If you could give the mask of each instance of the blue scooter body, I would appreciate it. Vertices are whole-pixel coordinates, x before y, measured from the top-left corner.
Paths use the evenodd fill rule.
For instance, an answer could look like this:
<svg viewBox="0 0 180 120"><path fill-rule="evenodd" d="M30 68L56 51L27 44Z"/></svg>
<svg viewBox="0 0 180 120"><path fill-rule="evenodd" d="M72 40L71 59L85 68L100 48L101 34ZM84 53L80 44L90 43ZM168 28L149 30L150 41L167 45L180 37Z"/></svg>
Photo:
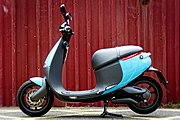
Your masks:
<svg viewBox="0 0 180 120"><path fill-rule="evenodd" d="M134 57L127 60L118 59L120 60L118 60L120 65L122 69L123 76L121 81L118 84L118 85L110 89L105 91L103 94L106 94L114 91L120 89L125 86L143 73L151 66L151 62L150 53L142 53Z"/></svg>
<svg viewBox="0 0 180 120"><path fill-rule="evenodd" d="M54 46L48 55L45 62L44 69L45 77L43 78L39 78L35 77L30 79L31 81L40 86L44 84L48 84L49 87L50 85L50 89L55 93L56 97L63 101L70 102L80 102L93 101L94 98L96 98L95 101L99 101L101 99L105 96L110 94L124 87L129 83L146 71L151 65L151 62L150 53L140 52L137 54L136 52L133 57L131 57L132 55L127 56L127 60L124 56L123 58L119 59L114 62L110 63L104 67L97 69L99 70L94 70L97 78L97 83L99 78L100 79L102 78L97 77L98 76L102 77L107 72L103 73L103 72L99 74L97 71L105 71L102 69L109 69L107 66L111 66L115 63L116 65L115 64L116 68L118 65L118 69L113 69L113 67L110 68L110 77L111 77L111 74L119 74L122 72L119 76L121 77L115 77L112 75L112 78L116 79L117 78L114 82L110 80L107 82L102 86L102 84L103 80L99 80L101 85L97 86L92 90L85 91L85 92L81 91L66 91L63 87L61 80L62 81L61 76L62 78L62 67L65 61L65 59L64 61L66 55L64 51L66 49L62 49L62 45L63 41L61 37L60 39ZM59 71L58 73L54 74L55 73L50 71ZM91 96L92 95L91 99L87 96ZM81 93L83 94L77 94L77 92ZM65 93L70 93L71 92L71 94L67 94ZM112 71L114 70L119 70L117 71ZM47 82L42 82L45 80ZM90 91L94 91L95 92L90 92ZM57 62L57 64L53 63ZM109 80L105 80L103 81L107 81ZM58 60L54 60L57 59L58 57ZM50 77L53 76L54 78ZM61 57L58 56L62 55L61 56ZM78 98L75 97L78 96ZM82 95L83 99L81 97ZM59 65L58 67L56 66ZM51 74L53 73L54 75Z"/></svg>

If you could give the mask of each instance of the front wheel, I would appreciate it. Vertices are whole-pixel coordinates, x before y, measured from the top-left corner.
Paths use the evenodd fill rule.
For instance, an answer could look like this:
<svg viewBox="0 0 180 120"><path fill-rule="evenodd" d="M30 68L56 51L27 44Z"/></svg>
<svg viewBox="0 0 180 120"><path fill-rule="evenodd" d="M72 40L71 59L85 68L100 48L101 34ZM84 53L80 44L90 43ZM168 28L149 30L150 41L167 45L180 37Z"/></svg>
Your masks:
<svg viewBox="0 0 180 120"><path fill-rule="evenodd" d="M140 77L135 80L131 83L129 84L135 86L139 86L139 87L147 89L151 94L150 98L147 100L142 101L136 104L128 104L128 107L135 112L141 114L148 114L153 112L160 106L162 99L163 94L162 89L158 82L153 79L153 78L145 76L141 76L143 77Z"/></svg>
<svg viewBox="0 0 180 120"><path fill-rule="evenodd" d="M52 106L54 101L54 97L51 91L48 92L46 96L36 101L32 101L31 98L32 95L39 89L40 89L40 86L37 85L30 81L26 81L19 89L17 93L17 102L20 109L26 114L33 117L38 117L43 115L49 111L50 110Z"/></svg>

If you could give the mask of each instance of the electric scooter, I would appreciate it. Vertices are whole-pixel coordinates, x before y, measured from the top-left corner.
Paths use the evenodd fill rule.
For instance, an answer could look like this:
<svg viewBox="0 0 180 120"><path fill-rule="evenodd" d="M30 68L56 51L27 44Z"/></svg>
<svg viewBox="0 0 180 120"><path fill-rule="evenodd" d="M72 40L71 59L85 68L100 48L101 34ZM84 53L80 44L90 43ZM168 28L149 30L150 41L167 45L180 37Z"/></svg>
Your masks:
<svg viewBox="0 0 180 120"><path fill-rule="evenodd" d="M102 49L98 50L93 54L92 59L92 66L95 74L96 80L96 87L93 89L82 91L73 91L65 90L62 84L62 71L64 63L65 63L69 47L70 38L74 33L70 26L70 22L72 18L70 13L66 12L64 4L63 3L60 7L61 14L63 15L65 22L61 25L59 29L62 34L62 36L57 42L51 50L47 57L45 61L44 70L44 77L35 77L31 78L23 84L19 89L17 95L17 102L20 109L26 114L34 117L43 115L49 111L53 105L54 95L55 95L57 99L63 102L83 102L87 103L91 102L104 101L104 110L100 117L104 117L107 115L113 115L122 117L122 115L113 114L107 111L109 101L115 104L127 104L130 109L135 112L141 114L148 114L156 110L160 105L162 100L163 94L162 89L159 83L161 83L167 88L168 81L166 81L162 73L155 68L152 67L152 62L150 56L152 54L143 51L142 47L130 45L111 48ZM155 72L158 78L159 78L159 82L152 78L144 75L145 72Z"/></svg>

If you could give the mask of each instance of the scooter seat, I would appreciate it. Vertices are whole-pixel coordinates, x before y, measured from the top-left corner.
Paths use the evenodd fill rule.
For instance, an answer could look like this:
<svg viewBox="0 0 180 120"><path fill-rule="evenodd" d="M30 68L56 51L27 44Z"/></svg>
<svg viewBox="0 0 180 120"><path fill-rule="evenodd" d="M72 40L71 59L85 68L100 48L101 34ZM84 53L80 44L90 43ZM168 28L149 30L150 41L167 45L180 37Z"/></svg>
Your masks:
<svg viewBox="0 0 180 120"><path fill-rule="evenodd" d="M129 46L125 46L117 47L115 48L117 49L119 53L119 57L122 58L135 53L139 52L143 50L140 46L136 46L130 45Z"/></svg>
<svg viewBox="0 0 180 120"><path fill-rule="evenodd" d="M116 61L117 61L117 60L132 54L142 51L143 49L139 46L127 45L129 46L124 46L112 48L102 49L99 50L94 53L92 59L92 65L94 70L96 70L103 67Z"/></svg>

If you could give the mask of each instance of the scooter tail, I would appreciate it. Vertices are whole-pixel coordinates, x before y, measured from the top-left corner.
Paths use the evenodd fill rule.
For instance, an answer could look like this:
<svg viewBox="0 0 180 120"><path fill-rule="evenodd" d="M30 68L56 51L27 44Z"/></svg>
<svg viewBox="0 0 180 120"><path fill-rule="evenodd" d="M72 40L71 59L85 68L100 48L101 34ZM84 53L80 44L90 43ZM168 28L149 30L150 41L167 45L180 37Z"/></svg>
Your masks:
<svg viewBox="0 0 180 120"><path fill-rule="evenodd" d="M36 101L43 97L47 94L48 90L47 92L47 87L45 78L37 77L32 77L34 78L30 78L30 81L36 84L41 87L38 91L31 96L31 100Z"/></svg>

